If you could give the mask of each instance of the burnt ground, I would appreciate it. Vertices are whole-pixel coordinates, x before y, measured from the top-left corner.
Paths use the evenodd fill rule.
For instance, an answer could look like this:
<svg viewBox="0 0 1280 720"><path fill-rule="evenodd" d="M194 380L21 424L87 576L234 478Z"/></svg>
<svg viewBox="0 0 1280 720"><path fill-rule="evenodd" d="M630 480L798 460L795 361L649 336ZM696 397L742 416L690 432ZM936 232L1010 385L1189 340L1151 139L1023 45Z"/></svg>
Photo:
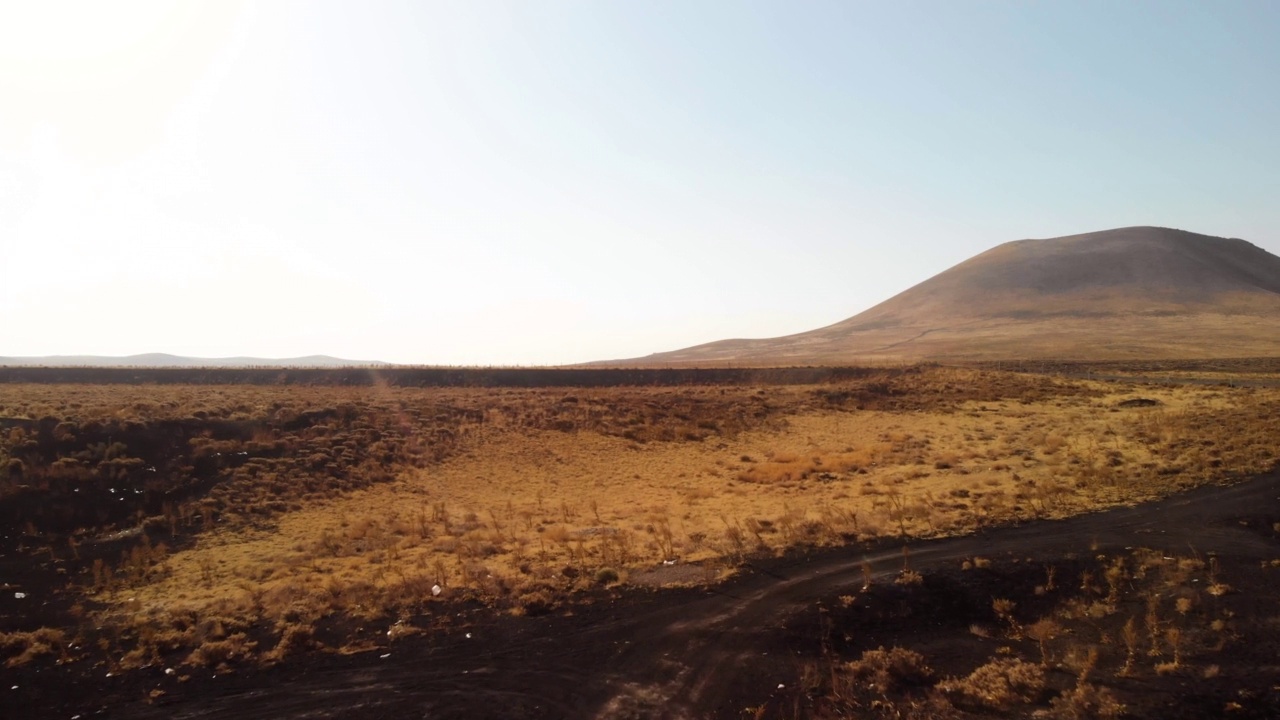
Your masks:
<svg viewBox="0 0 1280 720"><path fill-rule="evenodd" d="M1142 597L1123 595L1113 616L1091 619L1076 635L1094 632L1104 652L1093 675L1124 703L1127 717L1187 718L1213 716L1268 718L1280 716L1280 586L1268 561L1280 559L1280 471L1228 487L1208 487L1142 506L997 529L973 536L911 543L907 563L924 577L917 585L893 584L905 560L899 543L827 549L758 561L718 587L602 591L585 602L538 617L513 617L462 606L429 619L432 631L387 643L384 625L368 630L381 647L353 655L310 653L273 668L240 667L230 673L209 671L185 677L156 666L109 677L105 665L88 659L57 665L35 662L1 671L0 716L8 718L407 718L690 718L807 717L823 713L823 683L805 681L806 669L834 667L876 646L910 647L921 653L939 676L962 676L1000 652L1033 657L1034 642L1002 636L991 599L1010 598L1025 623L1080 594L1082 573L1142 547L1206 564L1228 589L1222 596L1198 595L1196 614L1230 619L1217 648L1188 648L1179 670L1117 677L1119 624L1142 608ZM1052 662L1041 696L1015 707L974 716L1026 717L1047 707L1056 689L1068 687L1076 671ZM1047 566L1057 567L1059 590L1043 592ZM962 562L979 556L990 562L962 570Z"/></svg>

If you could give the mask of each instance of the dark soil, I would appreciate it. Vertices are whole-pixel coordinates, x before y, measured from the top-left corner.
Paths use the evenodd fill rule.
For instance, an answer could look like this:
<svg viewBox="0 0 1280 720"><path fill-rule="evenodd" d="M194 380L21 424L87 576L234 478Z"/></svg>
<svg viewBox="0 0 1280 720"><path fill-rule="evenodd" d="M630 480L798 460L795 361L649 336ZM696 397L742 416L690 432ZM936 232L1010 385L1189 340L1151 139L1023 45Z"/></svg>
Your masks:
<svg viewBox="0 0 1280 720"><path fill-rule="evenodd" d="M1229 487L1202 488L1161 502L1058 521L997 529L980 535L911 544L908 562L924 579L913 586L892 583L904 564L902 546L850 547L764 560L717 587L601 591L581 604L536 617L513 617L472 609L448 619L435 617L436 630L353 655L310 653L273 668L238 667L231 673L207 671L185 677L157 666L110 677L99 661L35 662L4 670L0 718L243 718L421 717L428 718L740 718L748 707L759 717L809 717L822 708L822 685L803 681L805 667L835 667L869 648L899 646L920 651L939 676L962 676L1002 651L1038 660L1034 642L1004 637L991 606L995 597L1014 600L1020 621L1028 623L1081 594L1082 573L1145 547L1183 558L1199 557L1230 590L1220 597L1204 595L1194 613L1230 619L1221 648L1188 645L1180 670L1158 675L1144 654L1143 672L1117 679L1116 670L1125 653L1116 626L1141 611L1140 583L1131 580L1113 615L1075 629L1076 639L1109 640L1092 676L1124 702L1129 717L1280 717L1280 633L1276 632L1280 595L1269 561L1280 558L1280 476L1279 472ZM1063 662L1053 664L1043 698L992 716L1028 717L1075 680ZM1057 568L1058 590L1043 591L1047 565ZM960 563L979 556L992 562L965 571ZM992 629L986 638L973 633L974 625ZM867 564L873 585L862 592Z"/></svg>

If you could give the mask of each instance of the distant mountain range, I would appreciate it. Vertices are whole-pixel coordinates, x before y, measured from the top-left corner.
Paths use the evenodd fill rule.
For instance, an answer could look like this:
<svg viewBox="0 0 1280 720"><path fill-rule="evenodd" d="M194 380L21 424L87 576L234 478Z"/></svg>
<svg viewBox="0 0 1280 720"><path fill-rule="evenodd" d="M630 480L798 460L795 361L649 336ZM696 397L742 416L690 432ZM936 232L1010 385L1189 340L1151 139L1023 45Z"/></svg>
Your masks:
<svg viewBox="0 0 1280 720"><path fill-rule="evenodd" d="M725 340L606 365L828 365L864 361L1051 359L1110 360L1143 359L1184 359L1280 356L1280 258L1244 240L1222 238L1159 227L1132 227L1056 238L1007 242L969 259L864 312L827 327L779 338Z"/></svg>
<svg viewBox="0 0 1280 720"><path fill-rule="evenodd" d="M114 367L318 367L322 368L364 366L388 366L388 362L349 360L322 355L275 359L248 357L208 358L185 357L161 353L148 353L121 357L105 356L55 356L33 357L0 357L0 366Z"/></svg>

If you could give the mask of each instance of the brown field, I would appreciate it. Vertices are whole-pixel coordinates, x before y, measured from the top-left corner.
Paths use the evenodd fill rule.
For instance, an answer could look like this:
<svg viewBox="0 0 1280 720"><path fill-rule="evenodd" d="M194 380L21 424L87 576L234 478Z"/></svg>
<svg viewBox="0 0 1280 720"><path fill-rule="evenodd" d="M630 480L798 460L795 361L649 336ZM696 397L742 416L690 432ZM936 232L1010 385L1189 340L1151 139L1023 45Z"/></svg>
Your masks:
<svg viewBox="0 0 1280 720"><path fill-rule="evenodd" d="M1273 466L1280 421L1280 388L1220 384L1142 384L922 365L880 370L814 384L746 384L545 388L150 384L0 384L0 517L5 525L0 647L6 665L87 664L115 673L165 665L185 677L203 667L222 673L268 666L315 652L354 653L440 631L459 607L519 617L568 611L610 589L717 582L755 561L796 549L960 535L1015 522L1069 516L1266 471Z"/></svg>

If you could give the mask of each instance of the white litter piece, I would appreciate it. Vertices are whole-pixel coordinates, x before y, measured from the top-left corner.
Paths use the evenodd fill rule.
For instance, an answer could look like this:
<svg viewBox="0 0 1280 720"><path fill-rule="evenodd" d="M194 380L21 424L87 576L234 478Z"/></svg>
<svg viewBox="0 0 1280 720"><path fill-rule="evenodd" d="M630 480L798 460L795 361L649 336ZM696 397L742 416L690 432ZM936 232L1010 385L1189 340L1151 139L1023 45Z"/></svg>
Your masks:
<svg viewBox="0 0 1280 720"><path fill-rule="evenodd" d="M26 593L22 592L15 592L14 595L15 599L22 599L26 598Z"/></svg>
<svg viewBox="0 0 1280 720"><path fill-rule="evenodd" d="M387 654L382 654L380 657L380 659L385 659L389 658L391 654L389 653L385 653Z"/></svg>
<svg viewBox="0 0 1280 720"><path fill-rule="evenodd" d="M472 634L468 632L468 633L464 634L467 639L471 639L472 635Z"/></svg>
<svg viewBox="0 0 1280 720"><path fill-rule="evenodd" d="M175 674L175 670L172 668L166 668L164 672L167 675L171 676Z"/></svg>
<svg viewBox="0 0 1280 720"><path fill-rule="evenodd" d="M431 590L433 596L438 596L442 593L443 589L439 584L434 584Z"/></svg>
<svg viewBox="0 0 1280 720"><path fill-rule="evenodd" d="M780 683L779 685L778 683L777 689L781 690L785 688L785 684Z"/></svg>

